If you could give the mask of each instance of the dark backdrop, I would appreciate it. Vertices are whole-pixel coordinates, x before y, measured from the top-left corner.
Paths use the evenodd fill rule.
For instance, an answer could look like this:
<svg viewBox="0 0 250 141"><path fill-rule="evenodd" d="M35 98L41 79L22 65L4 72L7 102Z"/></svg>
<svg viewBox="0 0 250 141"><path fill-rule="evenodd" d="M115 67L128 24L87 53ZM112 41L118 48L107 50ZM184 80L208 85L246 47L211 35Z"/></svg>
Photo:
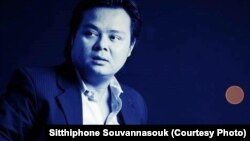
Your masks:
<svg viewBox="0 0 250 141"><path fill-rule="evenodd" d="M149 124L250 124L250 39L250 4L249 0L199 0L195 1L179 0L172 1L158 0L138 0L139 6L141 7L144 20L144 26L142 35L132 55L129 59L124 69L118 74L119 80L132 86L142 93L148 105L149 113ZM78 0L29 0L25 1L15 0L1 0L0 45L0 93L4 92L11 75L16 68L20 66L40 66L57 64L63 62L63 51L68 31L68 24L71 14L72 9ZM225 98L225 92L230 85L238 85L244 90L245 94L243 102L237 105L233 105L228 103Z"/></svg>

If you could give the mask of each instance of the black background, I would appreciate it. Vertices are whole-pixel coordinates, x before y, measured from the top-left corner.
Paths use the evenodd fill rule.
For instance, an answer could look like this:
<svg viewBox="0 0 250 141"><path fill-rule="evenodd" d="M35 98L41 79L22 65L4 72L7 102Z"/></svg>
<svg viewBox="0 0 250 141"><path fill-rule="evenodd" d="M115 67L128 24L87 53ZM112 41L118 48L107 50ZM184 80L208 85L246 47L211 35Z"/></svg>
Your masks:
<svg viewBox="0 0 250 141"><path fill-rule="evenodd" d="M199 0L195 1L191 0L138 0L138 4L141 9L144 21L144 25L142 34L132 55L124 68L117 76L119 80L137 89L144 97L148 105L149 113L149 124L250 124L250 118L250 37L250 0ZM66 39L68 32L68 25L72 9L79 0L28 0L24 1L16 0L1 0L0 45L0 93L4 92L11 75L16 68L20 66L41 66L57 64L63 62L63 52ZM225 92L230 85L238 85L244 90L245 96L242 103L237 105L232 105L227 102L225 98Z"/></svg>

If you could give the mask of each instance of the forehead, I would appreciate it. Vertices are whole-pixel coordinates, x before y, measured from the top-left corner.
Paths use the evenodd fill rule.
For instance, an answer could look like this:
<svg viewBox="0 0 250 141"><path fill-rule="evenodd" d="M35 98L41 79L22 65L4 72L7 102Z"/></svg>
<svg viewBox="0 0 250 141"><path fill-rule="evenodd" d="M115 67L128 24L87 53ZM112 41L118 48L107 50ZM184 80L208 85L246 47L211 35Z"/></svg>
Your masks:
<svg viewBox="0 0 250 141"><path fill-rule="evenodd" d="M131 19L130 17L124 9L120 8L111 8L103 7L99 7L97 8L93 8L86 10L82 16L82 21L81 25L83 26L86 24L93 24L98 27L103 28L120 28L124 30L130 29L131 23Z"/></svg>

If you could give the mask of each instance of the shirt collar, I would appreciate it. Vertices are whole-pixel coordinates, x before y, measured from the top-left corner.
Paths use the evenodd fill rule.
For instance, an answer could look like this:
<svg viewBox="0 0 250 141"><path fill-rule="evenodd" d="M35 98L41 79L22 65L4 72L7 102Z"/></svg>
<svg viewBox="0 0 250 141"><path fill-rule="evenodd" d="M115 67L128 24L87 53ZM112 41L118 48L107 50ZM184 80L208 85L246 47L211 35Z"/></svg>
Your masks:
<svg viewBox="0 0 250 141"><path fill-rule="evenodd" d="M123 92L121 86L117 80L116 77L113 77L110 82L109 86L108 86L110 90L111 97L111 101L110 106L111 106L111 110L108 116L104 122L104 124L120 125L117 119L117 115L120 111L122 107L122 102L120 96ZM81 93L88 97L88 98L90 101L91 97L90 95L88 96L88 95L90 92L83 80L82 80L78 71L76 70L77 75L79 80L82 85L81 86Z"/></svg>
<svg viewBox="0 0 250 141"><path fill-rule="evenodd" d="M118 98L122 92L123 94L123 91L120 84L119 83L115 76L111 79L109 86L112 92L112 94L115 94ZM78 70L76 69L75 68L78 78L82 85L81 86L81 90L85 95L85 93L90 91L87 87L86 85L80 76L80 74Z"/></svg>
<svg viewBox="0 0 250 141"><path fill-rule="evenodd" d="M109 85L112 91L112 93L114 93L118 94L119 97L122 92L123 94L123 91L121 87L121 86L116 78L117 77L113 77L110 83L110 85Z"/></svg>

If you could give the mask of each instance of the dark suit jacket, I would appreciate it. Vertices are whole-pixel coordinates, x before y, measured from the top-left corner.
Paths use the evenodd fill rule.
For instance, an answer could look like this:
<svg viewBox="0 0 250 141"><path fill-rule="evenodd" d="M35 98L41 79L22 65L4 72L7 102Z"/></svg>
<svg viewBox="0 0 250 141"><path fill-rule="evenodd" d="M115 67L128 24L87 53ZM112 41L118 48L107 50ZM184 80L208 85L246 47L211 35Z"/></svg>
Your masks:
<svg viewBox="0 0 250 141"><path fill-rule="evenodd" d="M38 140L43 140L45 133L46 125L59 125L82 125L82 104L78 81L75 72L70 65L65 65L55 66L57 67L39 68L26 68L20 69L14 74L10 84L8 87L6 92L0 100L0 141L2 136L3 137L22 139L27 140L27 139ZM121 96L122 102L122 109L118 116L120 124L130 125L141 124L146 124L147 109L143 99L138 92L127 86L121 85L124 92Z"/></svg>

